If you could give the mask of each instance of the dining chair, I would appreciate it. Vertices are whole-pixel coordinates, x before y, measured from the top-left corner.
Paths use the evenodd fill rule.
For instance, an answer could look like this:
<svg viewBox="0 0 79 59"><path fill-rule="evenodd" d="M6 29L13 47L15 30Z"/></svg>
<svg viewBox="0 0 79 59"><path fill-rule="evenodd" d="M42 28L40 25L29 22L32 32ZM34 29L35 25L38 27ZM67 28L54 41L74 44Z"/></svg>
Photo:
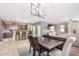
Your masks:
<svg viewBox="0 0 79 59"><path fill-rule="evenodd" d="M32 49L31 44L32 44L33 46L32 36L32 31L29 31L28 35L29 43L30 41L30 45L29 54L31 51L31 47ZM31 42L32 42L32 43L31 43Z"/></svg>
<svg viewBox="0 0 79 59"><path fill-rule="evenodd" d="M16 40L20 40L20 31L17 31L15 35L16 35L15 39L16 37Z"/></svg>
<svg viewBox="0 0 79 59"><path fill-rule="evenodd" d="M26 39L26 32L22 32L22 39Z"/></svg>
<svg viewBox="0 0 79 59"><path fill-rule="evenodd" d="M36 54L36 52L38 52L40 57L41 53L45 52L46 50L42 47L41 46L39 43L38 38L36 37L28 36L30 44L30 50L29 50L31 53L31 48L33 48L33 56L37 55Z"/></svg>
<svg viewBox="0 0 79 59"><path fill-rule="evenodd" d="M50 54L50 55L55 56L69 56L70 50L72 45L76 39L76 37L71 37L67 38L67 39L64 45L62 50L57 49L57 48L53 50Z"/></svg>
<svg viewBox="0 0 79 59"><path fill-rule="evenodd" d="M30 45L29 54L31 52L31 48L35 48L34 47L33 37L32 36L28 36L29 41Z"/></svg>
<svg viewBox="0 0 79 59"><path fill-rule="evenodd" d="M34 53L36 54L36 50L39 54L40 57L41 55L41 53L46 52L44 51L48 51L44 49L39 43L38 37L34 37L33 41L34 39L35 49L34 47L35 51Z"/></svg>

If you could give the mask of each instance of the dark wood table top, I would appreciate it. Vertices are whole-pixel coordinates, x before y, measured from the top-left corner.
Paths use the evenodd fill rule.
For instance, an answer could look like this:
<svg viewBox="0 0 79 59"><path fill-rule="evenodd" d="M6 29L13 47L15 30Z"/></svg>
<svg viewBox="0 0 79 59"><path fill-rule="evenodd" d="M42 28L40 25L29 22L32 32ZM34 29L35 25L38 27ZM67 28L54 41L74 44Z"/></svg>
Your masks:
<svg viewBox="0 0 79 59"><path fill-rule="evenodd" d="M59 45L60 45L64 42L60 41L51 39L40 39L39 41L40 45L47 49L48 50L50 50L58 46Z"/></svg>

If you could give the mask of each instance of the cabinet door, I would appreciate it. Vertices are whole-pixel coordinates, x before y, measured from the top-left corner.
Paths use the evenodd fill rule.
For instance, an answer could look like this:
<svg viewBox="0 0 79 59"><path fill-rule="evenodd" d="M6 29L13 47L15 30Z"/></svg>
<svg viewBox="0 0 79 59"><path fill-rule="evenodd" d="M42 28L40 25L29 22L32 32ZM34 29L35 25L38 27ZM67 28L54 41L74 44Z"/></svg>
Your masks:
<svg viewBox="0 0 79 59"><path fill-rule="evenodd" d="M0 28L0 41L4 40L3 39L3 32L2 34L3 31L4 30Z"/></svg>

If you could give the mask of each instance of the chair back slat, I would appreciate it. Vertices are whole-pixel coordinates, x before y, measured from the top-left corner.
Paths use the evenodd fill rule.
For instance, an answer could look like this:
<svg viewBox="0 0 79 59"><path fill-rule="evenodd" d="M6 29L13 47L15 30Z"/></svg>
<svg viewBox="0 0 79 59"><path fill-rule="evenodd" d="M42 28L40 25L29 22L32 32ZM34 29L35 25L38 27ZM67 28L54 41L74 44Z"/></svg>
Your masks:
<svg viewBox="0 0 79 59"><path fill-rule="evenodd" d="M29 41L31 46L34 48L33 36L32 38L32 36L28 36Z"/></svg>
<svg viewBox="0 0 79 59"><path fill-rule="evenodd" d="M35 49L40 49L38 38L39 37L34 37L34 39Z"/></svg>

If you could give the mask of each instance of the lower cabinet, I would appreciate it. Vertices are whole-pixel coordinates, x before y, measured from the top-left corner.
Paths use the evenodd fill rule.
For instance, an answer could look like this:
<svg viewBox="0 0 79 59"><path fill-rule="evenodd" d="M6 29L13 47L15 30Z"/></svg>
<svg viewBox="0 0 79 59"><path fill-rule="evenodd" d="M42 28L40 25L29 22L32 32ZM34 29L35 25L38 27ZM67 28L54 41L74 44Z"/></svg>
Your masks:
<svg viewBox="0 0 79 59"><path fill-rule="evenodd" d="M3 33L3 38L12 38L12 33Z"/></svg>

